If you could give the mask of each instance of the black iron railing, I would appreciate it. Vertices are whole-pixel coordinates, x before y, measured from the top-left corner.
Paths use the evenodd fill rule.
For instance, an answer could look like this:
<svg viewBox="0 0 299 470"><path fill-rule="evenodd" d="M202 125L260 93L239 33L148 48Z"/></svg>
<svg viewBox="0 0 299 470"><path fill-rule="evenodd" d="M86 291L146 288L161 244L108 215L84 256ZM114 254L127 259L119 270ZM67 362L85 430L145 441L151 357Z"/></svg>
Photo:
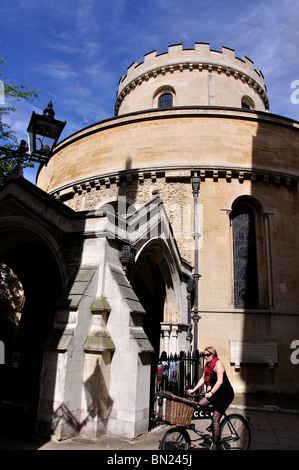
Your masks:
<svg viewBox="0 0 299 470"><path fill-rule="evenodd" d="M156 393L162 390L169 391L178 396L183 397L186 390L194 387L197 383L203 372L203 359L198 350L191 352L181 351L179 355L173 354L167 355L165 351L161 355L157 365L156 376Z"/></svg>

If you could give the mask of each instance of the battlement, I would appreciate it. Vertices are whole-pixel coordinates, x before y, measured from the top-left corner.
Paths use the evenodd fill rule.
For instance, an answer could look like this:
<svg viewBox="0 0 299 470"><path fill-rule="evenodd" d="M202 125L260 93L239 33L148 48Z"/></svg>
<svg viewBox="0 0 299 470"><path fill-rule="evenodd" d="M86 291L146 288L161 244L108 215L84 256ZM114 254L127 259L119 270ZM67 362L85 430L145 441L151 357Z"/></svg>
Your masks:
<svg viewBox="0 0 299 470"><path fill-rule="evenodd" d="M215 72L219 74L223 73L228 76L232 76L243 81L256 89L263 97L266 109L268 108L268 100L266 94L266 88L263 75L261 71L254 68L254 62L245 56L241 58L236 57L234 50L227 47L222 46L220 51L210 49L210 45L206 43L195 43L194 47L184 49L182 44L169 45L167 52L159 54L157 50L147 53L144 57L144 61L140 63L136 61L131 64L127 70L127 74L121 77L118 88L117 97L116 109L123 99L130 91L143 82L161 75L172 74L177 71L181 72L186 71L201 71Z"/></svg>
<svg viewBox="0 0 299 470"><path fill-rule="evenodd" d="M246 74L259 83L259 85L265 88L262 72L254 68L254 62L244 55L241 59L235 56L235 50L222 46L220 51L210 49L210 45L206 43L195 43L195 47L184 49L182 44L170 45L167 52L158 54L157 50L145 54L143 62L139 63L136 61L129 66L126 75L121 77L119 84L119 92L132 81L138 79L141 75L152 72L157 69L164 67L164 68L177 65L188 65L200 68L200 66L209 65L223 67L238 72Z"/></svg>

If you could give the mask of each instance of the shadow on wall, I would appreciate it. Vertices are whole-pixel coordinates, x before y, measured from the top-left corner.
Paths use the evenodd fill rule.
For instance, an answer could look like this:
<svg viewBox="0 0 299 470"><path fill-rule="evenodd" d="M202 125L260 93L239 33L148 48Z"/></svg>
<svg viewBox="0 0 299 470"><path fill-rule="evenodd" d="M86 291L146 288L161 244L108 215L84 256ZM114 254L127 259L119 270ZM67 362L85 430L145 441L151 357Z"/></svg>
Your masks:
<svg viewBox="0 0 299 470"><path fill-rule="evenodd" d="M92 374L84 383L84 392L86 403L87 415L81 422L75 415L64 403L58 407L53 416L53 426L52 430L55 434L60 426L65 426L72 429L71 434L78 434L87 427L85 433L88 434L88 425L94 421L97 428L91 430L91 435L94 439L94 435L105 433L107 428L107 422L112 408L113 402L109 396L108 390L105 382L108 378L103 375L99 360L97 358L95 368ZM63 431L58 434L64 434Z"/></svg>
<svg viewBox="0 0 299 470"><path fill-rule="evenodd" d="M84 383L84 388L87 406L88 413L91 418L95 418L97 416L100 420L102 422L106 421L109 417L112 408L113 400L110 398L108 389L106 385L107 376L104 376L103 372L98 359L97 359L95 368L93 373Z"/></svg>
<svg viewBox="0 0 299 470"><path fill-rule="evenodd" d="M288 161L284 158L292 140L292 130L264 122L259 121L257 133L253 138L252 147L252 169L246 177L251 180L251 194L239 198L233 208L234 265L235 307L244 311L243 336L239 348L241 357L239 371L242 381L246 386L246 392L263 394L294 393L297 387L295 374L290 361L290 345L297 329L295 314L296 292L293 288L298 264L298 236L295 230L289 230L293 225L296 212L296 185L286 174L291 172L296 160L295 144L288 153ZM287 286L285 292L279 289L282 285Z"/></svg>

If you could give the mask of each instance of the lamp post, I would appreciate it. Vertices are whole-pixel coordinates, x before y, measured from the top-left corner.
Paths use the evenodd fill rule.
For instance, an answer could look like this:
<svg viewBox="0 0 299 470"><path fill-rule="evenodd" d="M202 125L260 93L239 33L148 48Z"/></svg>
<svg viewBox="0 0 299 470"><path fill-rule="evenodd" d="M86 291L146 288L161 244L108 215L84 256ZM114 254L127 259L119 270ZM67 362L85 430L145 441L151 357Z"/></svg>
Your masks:
<svg viewBox="0 0 299 470"><path fill-rule="evenodd" d="M198 323L200 318L198 314L198 281L201 276L198 272L198 250L200 234L198 232L198 200L200 189L200 178L195 171L191 176L191 180L193 196L194 200L194 235L194 272L193 276L194 282L194 297L193 318L194 330L193 339L193 343L194 353L198 348Z"/></svg>
<svg viewBox="0 0 299 470"><path fill-rule="evenodd" d="M28 149L27 145L25 140L21 140L20 143L19 148L15 150L13 150L9 148L0 146L0 153L4 154L6 156L1 156L0 159L2 161L4 161L12 159L12 158L16 160L15 166L12 172L9 177L10 178L15 178L19 176L23 176L23 160L28 156L26 153Z"/></svg>
<svg viewBox="0 0 299 470"><path fill-rule="evenodd" d="M12 150L6 147L0 147L1 153L5 155L1 160L8 160L12 158L17 158L17 163L13 173L18 176L22 174L23 161L26 160L47 164L51 157L54 148L63 130L66 123L55 119L55 114L51 100L41 116L33 112L27 129L29 148L27 145L25 140L21 140L20 147L16 150Z"/></svg>
<svg viewBox="0 0 299 470"><path fill-rule="evenodd" d="M188 296L187 294L188 306L188 332L186 338L190 343L191 345L193 335L192 334L192 330L191 315L192 305L194 294L195 286L194 279L190 278L187 283L187 287L186 285Z"/></svg>

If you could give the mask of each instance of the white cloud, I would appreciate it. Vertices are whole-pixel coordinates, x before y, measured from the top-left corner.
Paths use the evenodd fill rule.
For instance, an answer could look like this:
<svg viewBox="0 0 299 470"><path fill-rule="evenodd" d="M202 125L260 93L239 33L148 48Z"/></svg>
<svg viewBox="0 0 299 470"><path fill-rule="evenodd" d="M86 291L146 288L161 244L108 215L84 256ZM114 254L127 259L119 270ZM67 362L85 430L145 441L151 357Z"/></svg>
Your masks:
<svg viewBox="0 0 299 470"><path fill-rule="evenodd" d="M68 81L77 77L76 71L68 64L59 60L54 63L42 63L35 67L36 72L40 73L57 80L64 81Z"/></svg>

